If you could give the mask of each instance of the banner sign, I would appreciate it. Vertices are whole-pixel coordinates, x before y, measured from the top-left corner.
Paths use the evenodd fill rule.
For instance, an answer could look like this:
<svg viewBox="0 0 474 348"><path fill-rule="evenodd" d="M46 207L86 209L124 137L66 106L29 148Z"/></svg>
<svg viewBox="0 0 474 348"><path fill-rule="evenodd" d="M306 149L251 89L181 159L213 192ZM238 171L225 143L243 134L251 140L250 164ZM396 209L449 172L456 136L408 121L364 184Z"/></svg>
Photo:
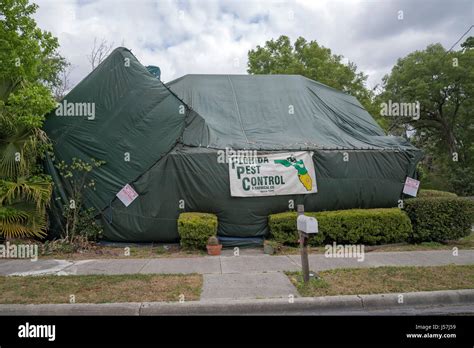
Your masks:
<svg viewBox="0 0 474 348"><path fill-rule="evenodd" d="M415 197L417 196L417 192L420 184L420 181L414 179L409 177L407 177L404 185L403 192L405 194Z"/></svg>
<svg viewBox="0 0 474 348"><path fill-rule="evenodd" d="M312 156L313 152L303 152L281 153L274 153L262 155L240 155L229 157L229 171L231 196L238 197L272 196L279 195L309 194L317 192L317 186Z"/></svg>
<svg viewBox="0 0 474 348"><path fill-rule="evenodd" d="M116 195L127 208L138 196L138 193L128 184L126 184Z"/></svg>

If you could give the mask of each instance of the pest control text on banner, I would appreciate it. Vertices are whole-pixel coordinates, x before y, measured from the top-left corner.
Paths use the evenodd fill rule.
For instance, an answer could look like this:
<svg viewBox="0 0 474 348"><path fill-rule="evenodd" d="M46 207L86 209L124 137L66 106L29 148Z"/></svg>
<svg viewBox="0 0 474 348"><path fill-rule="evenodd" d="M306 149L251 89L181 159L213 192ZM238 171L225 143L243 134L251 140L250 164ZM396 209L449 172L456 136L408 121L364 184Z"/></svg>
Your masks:
<svg viewBox="0 0 474 348"><path fill-rule="evenodd" d="M317 187L314 167L312 158L313 152L293 152L291 153L280 153L248 155L237 155L229 158L229 166L230 186L231 196L239 197L285 195L317 193Z"/></svg>

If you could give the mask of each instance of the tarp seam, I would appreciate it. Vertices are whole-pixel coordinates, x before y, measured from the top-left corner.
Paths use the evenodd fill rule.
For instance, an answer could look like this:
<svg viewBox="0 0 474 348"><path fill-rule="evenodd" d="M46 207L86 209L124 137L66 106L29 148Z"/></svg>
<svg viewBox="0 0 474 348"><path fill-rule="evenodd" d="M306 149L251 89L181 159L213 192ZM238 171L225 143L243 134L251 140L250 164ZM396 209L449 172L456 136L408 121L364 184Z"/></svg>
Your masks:
<svg viewBox="0 0 474 348"><path fill-rule="evenodd" d="M233 97L236 108L239 121L242 131L242 132L245 137L247 144L249 144L250 143L244 129L239 107L237 102L237 98L234 87L229 75L227 75L228 80L230 85L232 89Z"/></svg>

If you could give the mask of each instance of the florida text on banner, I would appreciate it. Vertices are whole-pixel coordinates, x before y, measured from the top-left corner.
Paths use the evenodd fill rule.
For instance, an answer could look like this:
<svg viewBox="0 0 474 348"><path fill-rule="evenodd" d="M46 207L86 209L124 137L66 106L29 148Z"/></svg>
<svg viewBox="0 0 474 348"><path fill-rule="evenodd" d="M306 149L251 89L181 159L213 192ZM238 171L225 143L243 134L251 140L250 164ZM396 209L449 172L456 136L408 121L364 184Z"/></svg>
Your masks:
<svg viewBox="0 0 474 348"><path fill-rule="evenodd" d="M252 156L234 156L229 159L229 172L231 196L241 197L254 196L266 196L317 193L317 187L314 167L312 158L313 152L305 152L278 153L264 154Z"/></svg>

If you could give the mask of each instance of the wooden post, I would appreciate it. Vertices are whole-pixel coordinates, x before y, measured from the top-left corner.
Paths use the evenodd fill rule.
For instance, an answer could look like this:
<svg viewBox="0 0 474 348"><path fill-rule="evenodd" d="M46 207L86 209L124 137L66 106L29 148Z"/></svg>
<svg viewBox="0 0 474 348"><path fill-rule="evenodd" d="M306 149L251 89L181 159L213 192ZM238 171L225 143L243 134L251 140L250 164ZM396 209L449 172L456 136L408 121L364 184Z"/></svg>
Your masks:
<svg viewBox="0 0 474 348"><path fill-rule="evenodd" d="M307 239L306 234L300 231L299 231L300 246L301 260L303 276L304 283L310 282L309 281L309 263L307 249ZM303 215L304 215L304 205L297 205L297 210L298 216Z"/></svg>

